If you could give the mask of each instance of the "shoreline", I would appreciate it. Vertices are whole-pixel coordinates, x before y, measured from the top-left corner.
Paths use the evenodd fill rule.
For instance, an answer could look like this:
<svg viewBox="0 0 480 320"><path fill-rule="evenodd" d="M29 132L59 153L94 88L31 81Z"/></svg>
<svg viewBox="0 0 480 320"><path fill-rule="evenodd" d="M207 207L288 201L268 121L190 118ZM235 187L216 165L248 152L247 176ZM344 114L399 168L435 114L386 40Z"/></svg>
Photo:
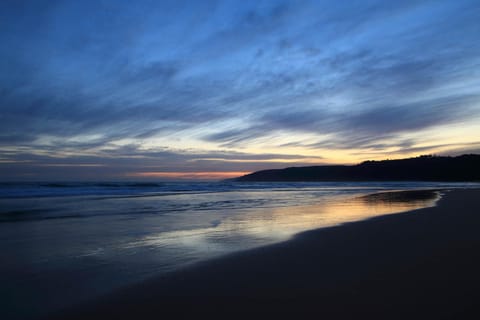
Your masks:
<svg viewBox="0 0 480 320"><path fill-rule="evenodd" d="M188 318L201 315L211 318L305 317L314 315L337 319L349 319L357 316L375 318L444 318L465 316L467 311L475 311L478 295L475 291L480 284L480 277L476 274L480 266L480 234L475 227L480 225L478 214L480 189L450 190L432 207L383 216L300 233L287 241L213 259L124 289L90 303L69 309L50 318L57 319L66 318L73 319L89 318L116 319L161 317Z"/></svg>

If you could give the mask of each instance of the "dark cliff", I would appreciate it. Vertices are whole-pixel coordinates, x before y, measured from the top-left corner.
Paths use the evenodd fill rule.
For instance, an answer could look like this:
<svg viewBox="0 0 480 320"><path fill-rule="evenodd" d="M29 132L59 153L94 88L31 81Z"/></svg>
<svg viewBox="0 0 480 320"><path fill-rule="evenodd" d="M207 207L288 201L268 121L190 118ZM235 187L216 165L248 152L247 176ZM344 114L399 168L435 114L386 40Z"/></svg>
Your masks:
<svg viewBox="0 0 480 320"><path fill-rule="evenodd" d="M456 157L424 156L414 158L395 160L371 161L366 161L360 164L351 166L337 165L333 165L302 167L294 167L282 169L258 171L235 179L237 181L480 181L480 155L469 154Z"/></svg>

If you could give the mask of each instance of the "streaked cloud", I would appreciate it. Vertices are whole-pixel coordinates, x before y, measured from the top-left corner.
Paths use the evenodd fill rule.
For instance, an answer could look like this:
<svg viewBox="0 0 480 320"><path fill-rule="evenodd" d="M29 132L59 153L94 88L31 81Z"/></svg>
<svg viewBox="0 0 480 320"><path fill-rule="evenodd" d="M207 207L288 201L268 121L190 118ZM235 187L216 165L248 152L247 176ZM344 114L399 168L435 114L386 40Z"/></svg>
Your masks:
<svg viewBox="0 0 480 320"><path fill-rule="evenodd" d="M393 3L373 0L360 2L310 1L219 2L213 1L137 1L133 3L110 1L1 2L0 10L0 173L6 180L22 176L37 178L92 176L109 178L122 177L132 172L242 172L272 167L318 163L346 163L364 160L369 157L403 157L418 153L478 150L480 123L480 23L480 5L475 1L403 1ZM74 176L67 168L76 165L80 171Z"/></svg>

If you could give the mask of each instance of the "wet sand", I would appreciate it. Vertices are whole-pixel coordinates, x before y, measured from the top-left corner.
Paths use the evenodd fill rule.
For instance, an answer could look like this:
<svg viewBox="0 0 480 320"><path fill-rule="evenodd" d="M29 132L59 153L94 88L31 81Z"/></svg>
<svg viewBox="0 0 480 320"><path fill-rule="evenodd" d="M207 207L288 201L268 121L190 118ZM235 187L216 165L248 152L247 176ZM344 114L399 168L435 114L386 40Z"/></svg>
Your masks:
<svg viewBox="0 0 480 320"><path fill-rule="evenodd" d="M167 319L197 318L224 319L266 318L385 319L455 319L480 318L478 307L480 284L480 190L456 190L447 192L435 207L386 216L303 233L289 241L219 258L122 290L103 298L57 314L54 319Z"/></svg>

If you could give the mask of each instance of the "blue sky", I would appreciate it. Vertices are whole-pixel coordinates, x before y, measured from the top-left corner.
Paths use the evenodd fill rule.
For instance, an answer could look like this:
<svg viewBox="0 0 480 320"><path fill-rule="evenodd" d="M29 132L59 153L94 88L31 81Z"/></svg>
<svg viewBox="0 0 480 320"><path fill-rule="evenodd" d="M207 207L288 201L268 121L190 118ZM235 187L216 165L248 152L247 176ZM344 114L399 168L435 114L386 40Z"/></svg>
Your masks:
<svg viewBox="0 0 480 320"><path fill-rule="evenodd" d="M480 152L480 2L455 1L3 1L0 5L0 176L3 180L36 180L174 178L219 178L265 168L332 163L354 163L369 159L398 158L430 153L455 155L466 152Z"/></svg>

